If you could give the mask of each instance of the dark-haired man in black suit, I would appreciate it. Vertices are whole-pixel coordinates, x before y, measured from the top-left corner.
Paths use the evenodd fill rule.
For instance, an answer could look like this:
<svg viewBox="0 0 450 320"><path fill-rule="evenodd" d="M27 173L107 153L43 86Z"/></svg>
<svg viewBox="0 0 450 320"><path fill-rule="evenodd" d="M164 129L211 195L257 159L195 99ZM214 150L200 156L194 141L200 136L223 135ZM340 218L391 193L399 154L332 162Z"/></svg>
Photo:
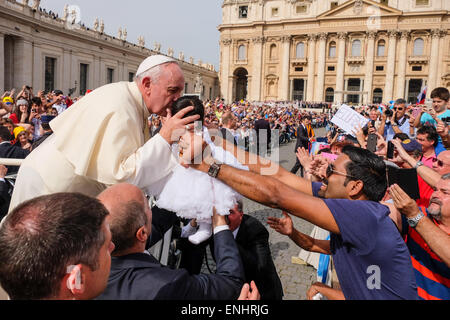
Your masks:
<svg viewBox="0 0 450 320"><path fill-rule="evenodd" d="M257 136L257 154L261 156L265 156L266 153L270 152L271 138L271 134L270 123L264 118L265 116L263 112L262 112L258 115L258 119L255 121L254 126ZM266 145L265 151L264 148L264 142ZM262 149L260 148L263 147Z"/></svg>
<svg viewBox="0 0 450 320"><path fill-rule="evenodd" d="M297 152L298 148L305 148L305 150L309 150L310 138L311 138L308 132L308 127L311 123L311 116L307 116L302 118L301 124L299 126L297 130L297 140L294 152L295 153ZM304 170L297 157L296 156L296 161L294 167L292 168L290 172L294 174L296 174L299 168L300 169L302 178L304 174L303 170Z"/></svg>
<svg viewBox="0 0 450 320"><path fill-rule="evenodd" d="M239 202L226 217L230 230L232 231L236 241L243 264L245 273L245 283L254 281L261 296L261 300L281 300L283 296L283 292L282 285L272 258L269 243L269 233L266 227L254 217L247 215L243 213L242 202ZM215 249L214 241L211 237L210 241L195 245L186 240L181 242L182 258L180 266L187 268L191 274L197 274L200 272L207 245L209 243L213 257ZM188 234L195 223L190 223L182 229Z"/></svg>
<svg viewBox="0 0 450 320"><path fill-rule="evenodd" d="M112 254L111 269L107 287L97 299L104 300L231 300L238 298L243 284L244 272L238 250L232 234L223 216L214 213L212 219L214 230L214 238L218 245L215 251L217 259L217 274L210 274L190 275L186 269L173 269L161 265L150 253L145 250L147 240L151 233L152 215L147 199L138 187L128 184L119 184L111 187L100 194L98 198L110 212L109 222L115 249Z"/></svg>

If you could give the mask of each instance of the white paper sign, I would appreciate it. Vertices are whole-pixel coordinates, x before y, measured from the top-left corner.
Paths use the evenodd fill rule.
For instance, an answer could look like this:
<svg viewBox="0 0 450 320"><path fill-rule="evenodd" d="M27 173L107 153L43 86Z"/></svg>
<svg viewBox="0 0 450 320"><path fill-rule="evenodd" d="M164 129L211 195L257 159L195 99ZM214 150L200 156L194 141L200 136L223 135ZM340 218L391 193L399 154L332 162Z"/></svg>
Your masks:
<svg viewBox="0 0 450 320"><path fill-rule="evenodd" d="M351 108L347 105L343 104L339 109L331 121L333 123L343 130L348 134L355 136L352 130L357 130L359 126L362 128L370 121L363 116Z"/></svg>

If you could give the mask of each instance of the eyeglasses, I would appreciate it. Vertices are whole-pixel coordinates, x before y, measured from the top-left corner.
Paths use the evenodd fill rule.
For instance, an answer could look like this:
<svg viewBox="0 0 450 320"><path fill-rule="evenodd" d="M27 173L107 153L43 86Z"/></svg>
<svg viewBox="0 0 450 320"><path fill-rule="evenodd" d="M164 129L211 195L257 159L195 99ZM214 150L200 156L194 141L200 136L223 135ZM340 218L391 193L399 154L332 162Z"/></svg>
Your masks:
<svg viewBox="0 0 450 320"><path fill-rule="evenodd" d="M345 173L339 172L335 170L334 171L334 166L333 164L329 164L326 171L326 176L327 180L332 174L335 174L347 177L348 178L358 179L356 177L349 175L348 175Z"/></svg>
<svg viewBox="0 0 450 320"><path fill-rule="evenodd" d="M433 163L438 163L436 164L440 167L443 167L445 165L449 165L443 162L443 161L436 158L433 158Z"/></svg>
<svg viewBox="0 0 450 320"><path fill-rule="evenodd" d="M405 109L403 108L398 108L394 107L393 110L403 111Z"/></svg>

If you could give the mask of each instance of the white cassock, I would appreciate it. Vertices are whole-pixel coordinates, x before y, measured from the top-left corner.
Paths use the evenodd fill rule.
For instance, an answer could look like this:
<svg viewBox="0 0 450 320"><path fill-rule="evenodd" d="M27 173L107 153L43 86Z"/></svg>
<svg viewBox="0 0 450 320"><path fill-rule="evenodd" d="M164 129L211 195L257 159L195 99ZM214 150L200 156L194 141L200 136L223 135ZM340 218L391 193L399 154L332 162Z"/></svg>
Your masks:
<svg viewBox="0 0 450 320"><path fill-rule="evenodd" d="M124 182L131 183L143 189L170 174L178 162L166 140L158 134L150 140L147 121L149 114L137 85L133 82L120 82L101 87L88 94L52 121L50 125L54 133L25 159L19 170L10 206L10 211L19 204L37 196L59 192L78 192L94 197L109 186Z"/></svg>

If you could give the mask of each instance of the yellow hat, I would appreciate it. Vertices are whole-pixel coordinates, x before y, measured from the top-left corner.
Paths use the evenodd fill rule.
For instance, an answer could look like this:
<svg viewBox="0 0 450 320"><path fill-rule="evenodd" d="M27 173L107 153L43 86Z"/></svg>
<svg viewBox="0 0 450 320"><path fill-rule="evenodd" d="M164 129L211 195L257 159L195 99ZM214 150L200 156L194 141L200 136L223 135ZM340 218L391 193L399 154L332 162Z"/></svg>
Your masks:
<svg viewBox="0 0 450 320"><path fill-rule="evenodd" d="M23 131L24 131L26 130L22 127L20 126L16 126L18 127L14 128L13 132L16 139L17 139L18 134Z"/></svg>
<svg viewBox="0 0 450 320"><path fill-rule="evenodd" d="M3 99L3 103L8 103L6 102L14 103L13 99L10 97L4 97Z"/></svg>

